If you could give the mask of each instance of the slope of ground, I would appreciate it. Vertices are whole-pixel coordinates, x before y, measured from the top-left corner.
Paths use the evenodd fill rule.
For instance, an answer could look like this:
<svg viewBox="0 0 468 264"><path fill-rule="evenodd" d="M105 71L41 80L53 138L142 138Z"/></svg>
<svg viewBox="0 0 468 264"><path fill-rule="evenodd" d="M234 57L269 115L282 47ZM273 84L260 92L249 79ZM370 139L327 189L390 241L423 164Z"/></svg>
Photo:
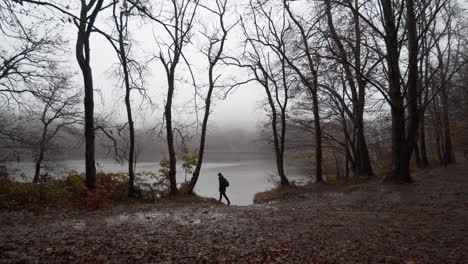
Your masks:
<svg viewBox="0 0 468 264"><path fill-rule="evenodd" d="M416 183L410 185L396 186L374 184L321 191L309 190L282 200L242 207L218 205L211 203L194 204L182 207L149 209L135 212L90 212L54 213L38 216L25 212L0 213L0 263L259 263L468 263L468 165L464 159L458 164L415 174Z"/></svg>

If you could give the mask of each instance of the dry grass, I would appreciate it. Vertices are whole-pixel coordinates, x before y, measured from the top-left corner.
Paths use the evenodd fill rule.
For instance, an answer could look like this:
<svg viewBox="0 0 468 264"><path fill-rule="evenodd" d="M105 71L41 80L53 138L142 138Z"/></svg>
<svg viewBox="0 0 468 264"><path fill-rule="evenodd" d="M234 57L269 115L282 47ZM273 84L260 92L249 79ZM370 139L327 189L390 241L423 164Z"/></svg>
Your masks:
<svg viewBox="0 0 468 264"><path fill-rule="evenodd" d="M254 203L262 203L271 201L276 200L280 200L285 199L296 196L300 196L302 194L310 192L316 193L323 192L350 192L354 191L368 188L376 185L382 182L378 179L360 179L358 180L350 181L346 183L342 182L337 182L314 183L310 183L302 186L292 185L284 187L280 186L264 192L256 193L254 197Z"/></svg>
<svg viewBox="0 0 468 264"><path fill-rule="evenodd" d="M273 200L283 199L296 194L301 191L303 191L306 187L304 186L290 185L288 186L279 186L267 191L256 193L254 197L254 203L258 203L267 202Z"/></svg>

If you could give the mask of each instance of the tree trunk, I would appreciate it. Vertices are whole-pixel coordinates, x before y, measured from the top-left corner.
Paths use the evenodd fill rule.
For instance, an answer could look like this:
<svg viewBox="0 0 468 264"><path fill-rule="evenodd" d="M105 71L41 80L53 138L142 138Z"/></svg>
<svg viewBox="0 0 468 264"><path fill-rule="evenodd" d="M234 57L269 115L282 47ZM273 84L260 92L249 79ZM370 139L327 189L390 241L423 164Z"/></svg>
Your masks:
<svg viewBox="0 0 468 264"><path fill-rule="evenodd" d="M341 168L339 160L335 152L333 152L334 159L335 159L336 175L336 180L339 181L341 180Z"/></svg>
<svg viewBox="0 0 468 264"><path fill-rule="evenodd" d="M449 118L449 113L448 96L447 87L444 87L441 93L442 111L442 125L443 129L442 130L444 142L443 143L444 147L443 158L444 164L446 167L446 165L454 163L455 161L452 143L451 138Z"/></svg>
<svg viewBox="0 0 468 264"><path fill-rule="evenodd" d="M87 187L94 190L96 177L95 156L95 142L94 119L94 108L92 71L90 65L90 46L89 41L90 35L93 29L94 22L103 4L103 0L98 0L94 2L95 6L91 14L88 17L88 12L93 6L87 6L86 1L82 0L81 3L80 19L78 29L78 34L76 44L76 57L82 72L84 83L84 100L85 122L85 158L86 178L85 182Z"/></svg>
<svg viewBox="0 0 468 264"><path fill-rule="evenodd" d="M356 148L359 154L359 159L356 159L355 173L358 175L363 176L367 178L371 178L375 176L373 171L369 153L367 145L365 138L363 124L363 117L362 115L355 121L359 124L356 131L357 135L356 145L357 144Z"/></svg>
<svg viewBox="0 0 468 264"><path fill-rule="evenodd" d="M365 99L365 82L360 78L359 74L353 74L351 70L350 65L345 48L341 40L336 31L333 21L331 10L331 0L326 0L325 2L328 25L333 41L337 45L339 52L339 60L344 70L347 82L348 82L351 93L353 108L353 116L350 116L353 120L354 125L356 129L356 134L357 138L356 142L355 163L354 171L356 175L367 177L373 177L374 175L365 138L364 131L363 119ZM359 24L359 19L358 14L353 14L356 38L356 46L353 54L355 58L355 70L360 71L361 69L360 49L361 35L361 30ZM355 81L355 76L359 79Z"/></svg>
<svg viewBox="0 0 468 264"><path fill-rule="evenodd" d="M167 136L167 141L169 156L169 173L168 178L170 185L170 194L173 195L178 193L177 187L176 174L176 156L174 147L174 143L172 123L172 104L174 89L174 74L170 73L168 76L168 88L167 99L165 107L166 130Z"/></svg>
<svg viewBox="0 0 468 264"><path fill-rule="evenodd" d="M41 166L44 156L44 151L42 147L41 146L39 156L36 160L35 167L35 172L33 180L33 183L38 183L40 176Z"/></svg>
<svg viewBox="0 0 468 264"><path fill-rule="evenodd" d="M123 29L116 22L119 32L119 46L120 58L123 70L124 75L125 93L125 102L129 132L129 140L128 167L129 180L128 183L128 197L134 197L135 193L135 189L134 185L135 177L134 167L135 157L134 159L135 151L135 133L130 97L131 91L130 80L130 76L128 68L127 54L126 53L124 43ZM120 19L120 24L122 27L122 19Z"/></svg>
<svg viewBox="0 0 468 264"><path fill-rule="evenodd" d="M318 102L318 80L317 71L313 71L313 77L314 87L312 95L313 105L314 124L315 130L315 143L316 165L316 182L318 183L323 182L322 169L322 133L320 123L320 118Z"/></svg>
<svg viewBox="0 0 468 264"><path fill-rule="evenodd" d="M224 48L224 44L227 37L228 32L225 28L223 19L226 6L222 4L220 4L216 1L219 11L218 15L220 26L223 33L219 43L219 48L215 54L214 58L211 58L211 53L214 43L217 42L210 38L210 44L209 51L207 56L209 63L208 75L209 81L209 87L206 99L205 100L205 111L203 120L202 127L198 156L197 164L192 176L188 190L188 193L193 193L194 188L198 180L201 170L204 154L205 143L206 133L211 106L211 101L212 93L215 87L215 80L213 76L214 68L217 63L221 57Z"/></svg>
<svg viewBox="0 0 468 264"><path fill-rule="evenodd" d="M444 161L442 154L442 150L440 136L440 126L436 123L440 123L436 120L434 120L434 133L436 148L436 153L439 161L441 165L442 163L443 165Z"/></svg>
<svg viewBox="0 0 468 264"><path fill-rule="evenodd" d="M406 132L404 100L401 90L399 59L398 38L393 9L391 0L381 0L386 34L386 51L389 87L389 95L391 107L392 124L391 128L392 140L391 148L392 156L392 172L384 179L388 182L394 182L399 183L412 181L410 174L410 161L411 153L407 145L406 136L405 132Z"/></svg>
<svg viewBox="0 0 468 264"><path fill-rule="evenodd" d="M277 166L279 175L281 179L281 183L284 187L285 186L289 185L290 183L286 176L284 168L284 161L285 147L286 127L286 119L285 114L286 116L286 110L285 108L281 108L281 128L280 143L280 147L279 160L277 160Z"/></svg>
<svg viewBox="0 0 468 264"><path fill-rule="evenodd" d="M274 146L278 175L279 175L282 186L286 186L290 184L285 174L284 169L284 141L280 144L280 137L285 137L285 130L282 129L285 128L285 119L281 118L282 131L281 135L278 134L277 123L277 117L278 115L270 89L268 82L268 78L264 71L264 81L263 86L265 90L272 115L271 125L273 134Z"/></svg>
<svg viewBox="0 0 468 264"><path fill-rule="evenodd" d="M318 75L311 52L309 47L308 38L306 31L299 21L294 15L290 9L289 4L286 0L283 0L283 5L287 12L289 16L293 21L300 31L302 42L307 61L307 66L309 69L309 73L312 78L312 84L307 76L302 73L300 69L296 66L290 61L286 55L284 58L288 63L296 72L300 77L303 83L309 90L312 96L313 110L314 121L315 137L316 173L316 182L318 183L323 181L322 170L322 133L320 125L320 116L318 102Z"/></svg>
<svg viewBox="0 0 468 264"><path fill-rule="evenodd" d="M408 120L406 140L406 145L409 158L410 160L412 152L417 141L417 134L419 126L419 108L418 104L419 100L419 85L418 57L419 51L417 27L416 15L415 13L413 0L406 0L407 20L408 53L409 59L409 64L408 79L406 95L406 101L408 112Z"/></svg>
<svg viewBox="0 0 468 264"><path fill-rule="evenodd" d="M188 189L188 193L193 193L193 191L198 180L201 170L203 160L204 156L204 150L205 146L206 134L207 127L210 110L211 102L211 96L213 87L211 86L210 86L207 97L205 101L205 111L202 126L200 141L200 143L198 151L198 157L197 164L193 173L190 181L190 185Z"/></svg>
<svg viewBox="0 0 468 264"><path fill-rule="evenodd" d="M414 156L416 163L418 167L419 168L423 168L423 167L420 151L419 146L417 142L417 140L414 145Z"/></svg>
<svg viewBox="0 0 468 264"><path fill-rule="evenodd" d="M423 167L427 167L429 165L426 147L425 127L425 118L424 114L422 114L420 120L420 130L419 137L421 156L421 163Z"/></svg>
<svg viewBox="0 0 468 264"><path fill-rule="evenodd" d="M44 119L46 119L47 111L49 107L49 103L48 105L47 103L42 113L41 121L44 126L43 129L40 142L39 145L39 154L35 162L35 172L33 180L33 183L38 183L40 177L41 165L43 161L46 145L45 147L46 142L48 127L49 123Z"/></svg>
<svg viewBox="0 0 468 264"><path fill-rule="evenodd" d="M442 159L444 166L455 162L453 148L451 140L450 129L448 97L449 92L450 82L447 77L447 74L449 70L451 54L451 32L447 33L447 43L448 41L447 53L448 53L446 61L444 61L443 52L441 48L439 43L436 43L437 52L437 56L439 64L440 76L440 84L441 112L441 133L443 141L442 142Z"/></svg>
<svg viewBox="0 0 468 264"><path fill-rule="evenodd" d="M192 193L198 180L201 170L204 154L205 143L207 126L210 112L212 94L214 87L212 76L212 74L209 74L209 78L210 84L207 96L205 100L205 109L201 132L200 143L198 151L198 158L196 167L192 175L189 188L188 189L188 193ZM212 68L211 66L209 72L212 72Z"/></svg>
<svg viewBox="0 0 468 264"><path fill-rule="evenodd" d="M418 83L420 95L419 99L419 103L421 107L419 114L419 130L418 134L419 146L421 157L421 168L426 168L429 164L427 154L426 145L425 122L425 116L429 93L428 80L429 60L429 56L430 55L426 54L427 50L427 40L425 39L422 43L420 54L424 54L420 61L420 70L419 68L420 75L420 79ZM425 27L426 21L423 17L423 23Z"/></svg>
<svg viewBox="0 0 468 264"><path fill-rule="evenodd" d="M345 180L347 181L349 178L349 162L350 156L349 145L350 145L349 141L348 130L345 117L344 111L341 111L341 116L343 120L342 122L344 134L345 144Z"/></svg>

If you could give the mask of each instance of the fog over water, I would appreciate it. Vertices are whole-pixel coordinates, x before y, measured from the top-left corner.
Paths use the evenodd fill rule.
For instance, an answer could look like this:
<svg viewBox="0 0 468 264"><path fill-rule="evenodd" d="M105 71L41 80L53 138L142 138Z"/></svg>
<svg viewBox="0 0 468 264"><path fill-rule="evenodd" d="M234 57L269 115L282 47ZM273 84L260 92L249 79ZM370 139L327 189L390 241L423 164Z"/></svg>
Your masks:
<svg viewBox="0 0 468 264"><path fill-rule="evenodd" d="M227 190L227 194L233 205L248 205L253 203L253 198L255 193L267 190L273 188L278 180L273 154L262 153L230 152L212 152L206 154L206 160L203 164L201 174L195 189L196 193L202 196L207 197L219 198L217 173L220 172L229 180L230 184ZM66 175L67 171L76 170L79 172L84 172L84 160L66 160L60 162L52 163L49 168L45 168L44 171L48 171L50 175L57 177L59 175ZM34 162L22 161L20 162L10 162L6 164L14 176L20 180L31 181L34 171ZM109 159L97 160L97 170L103 172L109 173L124 172L128 170L126 163L121 164ZM289 178L300 183L307 181L308 179L304 171L295 166L287 166L286 168ZM157 173L160 167L158 162L142 162L137 164L136 172L152 172ZM185 178L185 173L181 166L180 162L178 162L177 175L177 181L179 184L184 182ZM190 180L191 175L189 173L186 180ZM25 178L21 179L20 174L24 174Z"/></svg>

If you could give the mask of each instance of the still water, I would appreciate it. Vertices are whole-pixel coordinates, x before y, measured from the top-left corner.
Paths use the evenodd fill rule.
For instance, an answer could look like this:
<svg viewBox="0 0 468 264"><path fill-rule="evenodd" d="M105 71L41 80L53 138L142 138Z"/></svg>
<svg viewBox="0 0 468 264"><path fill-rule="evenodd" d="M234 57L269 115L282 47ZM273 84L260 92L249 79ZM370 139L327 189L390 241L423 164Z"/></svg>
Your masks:
<svg viewBox="0 0 468 264"><path fill-rule="evenodd" d="M230 184L227 190L227 195L233 205L248 205L253 203L253 198L255 193L267 190L273 188L275 184L274 182L279 180L277 174L273 156L261 153L207 153L198 182L195 189L196 193L202 196L207 197L219 198L217 173L220 172L229 180ZM66 175L66 172L72 170L83 172L85 167L83 160L65 160L67 161L57 162L44 171L49 171L51 175ZM9 171L14 171L13 175L18 176L23 173L25 177L23 180L30 180L34 172L34 164L31 162L13 162L7 164ZM124 172L128 169L126 164L120 164L112 160L105 159L96 161L98 171L109 173L110 172ZM296 167L290 166L286 166L286 172L289 178L298 182L303 182L308 179L303 172ZM137 172L152 172L157 173L160 167L158 162L138 162L136 169ZM179 184L185 180L185 174L179 161L177 169L177 180ZM192 175L187 175L188 181Z"/></svg>

